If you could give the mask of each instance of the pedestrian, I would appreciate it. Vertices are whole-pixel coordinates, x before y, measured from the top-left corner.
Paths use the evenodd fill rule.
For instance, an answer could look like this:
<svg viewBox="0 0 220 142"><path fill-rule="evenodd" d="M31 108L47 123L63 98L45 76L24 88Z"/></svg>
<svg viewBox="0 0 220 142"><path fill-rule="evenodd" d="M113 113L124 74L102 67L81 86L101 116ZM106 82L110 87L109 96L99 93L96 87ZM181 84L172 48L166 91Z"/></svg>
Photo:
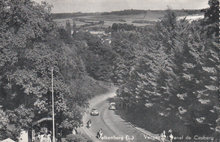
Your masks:
<svg viewBox="0 0 220 142"><path fill-rule="evenodd" d="M49 131L48 134L47 134L50 139L52 138L52 133L53 132Z"/></svg>
<svg viewBox="0 0 220 142"><path fill-rule="evenodd" d="M33 142L40 142L40 138L41 138L40 132L39 131L36 135L35 133L35 141Z"/></svg>
<svg viewBox="0 0 220 142"><path fill-rule="evenodd" d="M173 142L173 137L174 139L171 128L168 132L168 137L170 142Z"/></svg>
<svg viewBox="0 0 220 142"><path fill-rule="evenodd" d="M77 130L77 128L75 126L72 131L72 134L75 135L78 133Z"/></svg>
<svg viewBox="0 0 220 142"><path fill-rule="evenodd" d="M95 136L99 139L103 136L103 132L101 128L97 133L97 136Z"/></svg>
<svg viewBox="0 0 220 142"><path fill-rule="evenodd" d="M166 136L165 129L161 134L160 136L161 142L165 142Z"/></svg>
<svg viewBox="0 0 220 142"><path fill-rule="evenodd" d="M61 132L58 132L58 135L57 142L61 142L62 137Z"/></svg>
<svg viewBox="0 0 220 142"><path fill-rule="evenodd" d="M51 140L50 135L45 132L42 136L41 134L40 142L51 142Z"/></svg>

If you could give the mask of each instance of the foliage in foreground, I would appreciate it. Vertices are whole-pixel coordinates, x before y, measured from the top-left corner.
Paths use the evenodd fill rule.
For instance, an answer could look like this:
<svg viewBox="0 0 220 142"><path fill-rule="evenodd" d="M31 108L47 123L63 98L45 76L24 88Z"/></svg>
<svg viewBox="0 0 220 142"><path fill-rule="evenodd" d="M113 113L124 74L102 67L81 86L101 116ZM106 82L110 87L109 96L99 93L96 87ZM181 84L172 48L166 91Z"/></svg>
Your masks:
<svg viewBox="0 0 220 142"><path fill-rule="evenodd" d="M176 134L183 135L210 135L215 136L219 135L219 126L220 110L218 81L220 68L218 55L219 51L217 23L216 17L212 17L216 10L215 0L210 0L211 7L206 11L210 14L205 13L205 19L199 21L189 22L185 20L177 21L175 13L169 10L163 19L152 28L148 28L140 32L117 32L113 33L113 39L112 48L118 52L121 57L117 61L115 65L115 82L123 84L118 91L119 104L127 114L132 114L130 120L137 120L136 117L139 114L141 125L147 128L151 128L155 132L160 132L164 129L173 129ZM213 8L215 10L209 10Z"/></svg>
<svg viewBox="0 0 220 142"><path fill-rule="evenodd" d="M77 127L82 123L81 120L84 109L87 105L87 101L94 93L98 93L106 91L102 86L93 79L87 75L84 63L79 53L79 48L76 41L68 43L64 40L59 28L57 28L51 17L50 8L46 3L38 4L29 0L22 1L18 0L0 0L0 69L0 102L1 106L0 111L0 139L7 137L16 137L21 129L30 130L33 124L43 118L51 118L51 70L54 69L54 85L55 107L55 117L57 126L59 131L70 131L73 127ZM91 90L96 89L96 92Z"/></svg>

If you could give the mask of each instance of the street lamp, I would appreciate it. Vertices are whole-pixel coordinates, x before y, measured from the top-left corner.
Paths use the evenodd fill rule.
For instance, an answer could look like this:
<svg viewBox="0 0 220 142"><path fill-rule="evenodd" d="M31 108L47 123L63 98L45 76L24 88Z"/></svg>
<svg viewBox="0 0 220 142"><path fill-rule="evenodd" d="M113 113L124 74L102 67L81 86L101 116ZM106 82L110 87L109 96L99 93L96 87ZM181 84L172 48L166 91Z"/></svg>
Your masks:
<svg viewBox="0 0 220 142"><path fill-rule="evenodd" d="M52 92L51 90L52 94L52 119L53 131L52 129L53 133L53 142L55 142L55 124L54 111L54 96L53 83L53 68L52 66L51 74L51 78L52 88Z"/></svg>

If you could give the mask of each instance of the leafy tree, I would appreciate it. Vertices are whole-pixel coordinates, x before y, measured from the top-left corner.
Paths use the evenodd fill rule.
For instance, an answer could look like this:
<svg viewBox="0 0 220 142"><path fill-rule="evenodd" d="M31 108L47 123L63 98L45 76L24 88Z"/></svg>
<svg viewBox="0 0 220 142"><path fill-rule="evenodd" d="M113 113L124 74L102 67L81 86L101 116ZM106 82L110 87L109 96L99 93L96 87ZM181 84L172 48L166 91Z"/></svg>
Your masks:
<svg viewBox="0 0 220 142"><path fill-rule="evenodd" d="M218 16L219 18L219 1L217 0L209 0L208 3L210 7L210 8L206 10L205 15L205 17L208 23L217 23L219 20Z"/></svg>
<svg viewBox="0 0 220 142"><path fill-rule="evenodd" d="M158 132L164 129L169 129L172 127L175 133L187 135L215 135L219 128L218 124L219 112L218 83L217 78L219 78L219 61L218 54L219 50L217 42L217 37L206 33L210 30L206 27L202 27L200 21L189 23L185 20L177 21L175 15L172 11L168 10L164 18L159 22L152 29L148 29L147 34L142 31L135 41L130 40L127 36L123 36L121 40L119 36L115 39L120 39L117 43L117 45L121 45L120 41L125 41L120 47L124 48L115 48L122 57L126 57L127 54L121 54L122 49L130 49L130 45L134 46L136 40L141 47L134 49L135 56L132 64L127 64L127 73L123 80L125 81L118 91L118 96L121 100L122 104L129 108L126 112L136 116L141 112L140 118L144 118L150 121L153 126L159 128L150 128L156 132ZM140 123L138 119L135 123L139 123L139 125L146 125L145 127L149 128L149 125L145 123ZM152 120L147 116L147 112L151 114ZM131 61L127 58L124 63L125 64ZM123 69L117 68L117 72L123 71ZM161 125L158 127L159 121Z"/></svg>
<svg viewBox="0 0 220 142"><path fill-rule="evenodd" d="M5 125L13 124L18 129L12 130L16 133L13 133L14 137L18 134L19 130L24 129L28 130L31 128L32 124L43 118L51 117L51 68L54 67L54 86L56 122L60 129L68 130L80 125L84 106L82 104L86 103L88 97L83 97L83 99L74 96L71 89L71 82L84 75L85 68L80 56L77 56L77 51L76 46L66 44L60 37L60 35L50 15L50 7L45 3L40 4L27 0L22 1L18 0L1 0L0 27L0 55L1 59L0 64L0 81L1 85L0 90L0 101L2 105L1 114L4 115L6 120L2 121L1 127L5 129L6 134L1 134L4 136L10 135L6 133L10 131ZM69 98L74 98L72 102L68 101ZM79 104L77 99L81 99Z"/></svg>
<svg viewBox="0 0 220 142"><path fill-rule="evenodd" d="M69 36L70 34L71 36L71 28L72 30L70 22L68 19L66 22L66 27L65 28Z"/></svg>
<svg viewBox="0 0 220 142"><path fill-rule="evenodd" d="M80 50L80 54L84 63L85 63L85 68L88 74L96 80L107 81L109 82L111 80L112 72L113 61L115 60L116 54L111 48L109 45L110 44L105 44L100 38L91 34L87 32L81 32L74 34L73 38L84 42L84 45L79 45L81 46Z"/></svg>
<svg viewBox="0 0 220 142"><path fill-rule="evenodd" d="M205 11L204 17L205 17L204 21L204 25L206 25L207 30L207 34L210 35L214 33L216 37L217 36L218 38L219 34L219 1L217 0L209 0L208 3L210 7L207 9Z"/></svg>

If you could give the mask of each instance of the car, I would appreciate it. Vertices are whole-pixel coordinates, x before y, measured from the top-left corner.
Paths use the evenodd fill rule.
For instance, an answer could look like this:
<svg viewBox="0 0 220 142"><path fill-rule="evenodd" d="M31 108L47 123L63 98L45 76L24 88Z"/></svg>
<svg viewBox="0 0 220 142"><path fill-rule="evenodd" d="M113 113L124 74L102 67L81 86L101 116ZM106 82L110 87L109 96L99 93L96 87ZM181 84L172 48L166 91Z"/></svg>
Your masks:
<svg viewBox="0 0 220 142"><path fill-rule="evenodd" d="M116 110L116 105L113 101L111 104L110 102L109 109L110 110Z"/></svg>
<svg viewBox="0 0 220 142"><path fill-rule="evenodd" d="M112 106L109 106L109 110L116 110L116 107L114 105L110 105Z"/></svg>
<svg viewBox="0 0 220 142"><path fill-rule="evenodd" d="M90 115L94 116L98 116L99 115L99 111L97 109L93 108L90 113Z"/></svg>

